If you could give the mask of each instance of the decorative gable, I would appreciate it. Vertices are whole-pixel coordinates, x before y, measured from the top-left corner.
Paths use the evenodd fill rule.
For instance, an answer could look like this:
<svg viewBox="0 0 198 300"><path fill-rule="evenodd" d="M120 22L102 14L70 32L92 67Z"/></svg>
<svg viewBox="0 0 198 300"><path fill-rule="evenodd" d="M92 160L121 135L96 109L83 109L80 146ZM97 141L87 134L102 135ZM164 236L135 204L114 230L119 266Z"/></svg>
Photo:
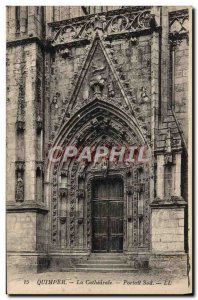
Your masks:
<svg viewBox="0 0 198 300"><path fill-rule="evenodd" d="M131 108L123 87L115 68L109 57L107 52L103 44L97 35L89 52L73 89L73 92L71 96L67 112L67 116L72 116L81 108L92 101L97 100L107 101L115 105L126 112L132 109Z"/></svg>

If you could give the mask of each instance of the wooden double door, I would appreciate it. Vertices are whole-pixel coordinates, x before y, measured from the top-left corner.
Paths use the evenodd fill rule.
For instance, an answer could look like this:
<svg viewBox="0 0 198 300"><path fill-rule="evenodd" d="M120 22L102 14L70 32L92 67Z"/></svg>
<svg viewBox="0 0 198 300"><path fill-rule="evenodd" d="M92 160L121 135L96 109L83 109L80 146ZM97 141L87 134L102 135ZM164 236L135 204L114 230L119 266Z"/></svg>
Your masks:
<svg viewBox="0 0 198 300"><path fill-rule="evenodd" d="M92 189L92 252L123 252L123 219L124 215L123 210L124 195L123 186L123 181L118 178L107 178L103 179L98 179L93 182Z"/></svg>

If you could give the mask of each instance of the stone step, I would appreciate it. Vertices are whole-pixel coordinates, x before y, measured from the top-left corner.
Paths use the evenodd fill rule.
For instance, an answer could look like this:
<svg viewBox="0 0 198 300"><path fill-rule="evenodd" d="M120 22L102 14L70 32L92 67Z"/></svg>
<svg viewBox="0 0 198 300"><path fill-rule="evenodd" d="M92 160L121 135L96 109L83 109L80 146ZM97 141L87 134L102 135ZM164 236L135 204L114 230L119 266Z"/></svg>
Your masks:
<svg viewBox="0 0 198 300"><path fill-rule="evenodd" d="M93 264L89 263L91 264L80 264L75 267L78 268L92 268L90 269L94 268L111 269L109 268L113 269L117 269L118 268L123 269L130 268L129 265L121 263L119 264L105 264L103 263L99 265L97 264Z"/></svg>
<svg viewBox="0 0 198 300"><path fill-rule="evenodd" d="M129 273L136 272L140 271L138 269L130 268L112 268L113 267L105 269L103 268L89 268L79 267L77 268L73 268L61 269L61 272L90 272L111 273Z"/></svg>
<svg viewBox="0 0 198 300"><path fill-rule="evenodd" d="M119 252L120 253L113 253L115 252L110 253L104 252L105 253L100 253L94 252L96 253L92 253L91 256L104 256L113 257L117 257L121 256L119 257L123 256L123 253Z"/></svg>
<svg viewBox="0 0 198 300"><path fill-rule="evenodd" d="M133 265L129 265L125 262L125 258L122 253L92 253L88 258L81 261L76 265L72 267L66 268L63 266L61 269L62 272L86 272L115 273L127 273L138 272L138 269L134 268L134 266Z"/></svg>
<svg viewBox="0 0 198 300"><path fill-rule="evenodd" d="M123 255L92 255L87 259L95 259L102 260L100 259L109 260L115 260L122 259L123 257Z"/></svg>
<svg viewBox="0 0 198 300"><path fill-rule="evenodd" d="M89 257L88 260L98 260L96 261L106 260L115 261L122 260L125 258L121 257L116 257L118 258L114 257L110 258L112 257Z"/></svg>
<svg viewBox="0 0 198 300"><path fill-rule="evenodd" d="M109 260L111 259L107 260L102 260L91 259L83 261L83 263L90 264L113 264L111 265L116 264L125 263L124 261L120 260Z"/></svg>

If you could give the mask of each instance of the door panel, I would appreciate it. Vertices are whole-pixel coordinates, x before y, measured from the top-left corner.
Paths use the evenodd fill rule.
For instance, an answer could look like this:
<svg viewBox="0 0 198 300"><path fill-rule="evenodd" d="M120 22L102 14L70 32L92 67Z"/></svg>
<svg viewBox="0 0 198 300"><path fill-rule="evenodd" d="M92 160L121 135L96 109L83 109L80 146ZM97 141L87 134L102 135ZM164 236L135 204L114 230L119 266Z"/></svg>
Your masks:
<svg viewBox="0 0 198 300"><path fill-rule="evenodd" d="M92 221L93 243L93 251L98 252L121 252L123 249L123 184L121 180L117 179L108 179L104 180L99 180L95 181L92 187L93 191L92 193L93 197L92 202L93 203L92 207L93 223Z"/></svg>
<svg viewBox="0 0 198 300"><path fill-rule="evenodd" d="M111 248L110 252L122 252L123 248L123 236L118 237L117 235L117 237L111 236Z"/></svg>

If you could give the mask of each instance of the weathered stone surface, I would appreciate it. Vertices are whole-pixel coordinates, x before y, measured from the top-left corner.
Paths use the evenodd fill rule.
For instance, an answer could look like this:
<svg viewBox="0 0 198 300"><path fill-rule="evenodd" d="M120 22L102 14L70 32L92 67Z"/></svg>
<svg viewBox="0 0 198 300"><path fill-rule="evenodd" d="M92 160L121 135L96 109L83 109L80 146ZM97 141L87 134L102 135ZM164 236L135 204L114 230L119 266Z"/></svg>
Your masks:
<svg viewBox="0 0 198 300"><path fill-rule="evenodd" d="M153 209L152 212L152 249L154 252L158 252L162 253L168 251L179 251L184 252L184 210L177 208L168 209L162 208L164 209L158 208L160 209Z"/></svg>

